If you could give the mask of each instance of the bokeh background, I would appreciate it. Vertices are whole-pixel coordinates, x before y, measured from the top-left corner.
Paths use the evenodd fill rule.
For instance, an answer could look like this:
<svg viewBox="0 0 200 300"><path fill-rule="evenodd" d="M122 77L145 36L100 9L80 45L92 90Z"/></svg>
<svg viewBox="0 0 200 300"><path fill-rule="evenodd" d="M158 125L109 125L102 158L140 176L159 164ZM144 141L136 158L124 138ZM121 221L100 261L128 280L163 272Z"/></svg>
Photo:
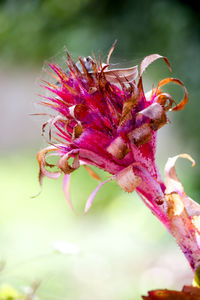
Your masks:
<svg viewBox="0 0 200 300"><path fill-rule="evenodd" d="M41 136L41 120L29 115L37 110L39 80L43 77L43 66L46 61L55 61L64 63L64 48L66 47L74 59L80 55L86 56L100 51L104 59L114 41L119 40L110 61L120 66L131 66L139 63L144 56L155 53L167 56L171 64L174 76L183 81L188 90L190 101L184 111L169 113L171 122L159 131L157 159L162 174L167 157L186 152L193 156L197 164L195 168L191 168L189 162L180 159L177 164L177 170L188 194L197 201L200 199L200 169L199 165L200 151L199 135L200 127L199 104L200 68L200 13L197 1L161 0L126 0L120 1L100 0L0 0L0 201L0 299L6 299L6 294L29 294L29 300L35 288L37 299L48 300L61 299L86 300L125 300L141 299L141 294L145 295L149 289L162 288L180 289L183 284L191 284L192 272L175 242L143 204L136 194L129 195L122 192L114 182L110 182L101 189L97 195L93 206L87 215L83 215L84 203L97 184L82 168L73 174L71 182L71 194L77 215L71 212L67 205L62 192L62 178L56 181L46 179L41 193L36 198L31 197L40 191L38 180L38 166L36 160L36 152L46 145ZM144 82L146 91L163 78L171 76L163 61L157 61L144 73ZM165 87L177 99L181 99L184 90L174 85ZM105 174L98 170L102 178L106 178Z"/></svg>

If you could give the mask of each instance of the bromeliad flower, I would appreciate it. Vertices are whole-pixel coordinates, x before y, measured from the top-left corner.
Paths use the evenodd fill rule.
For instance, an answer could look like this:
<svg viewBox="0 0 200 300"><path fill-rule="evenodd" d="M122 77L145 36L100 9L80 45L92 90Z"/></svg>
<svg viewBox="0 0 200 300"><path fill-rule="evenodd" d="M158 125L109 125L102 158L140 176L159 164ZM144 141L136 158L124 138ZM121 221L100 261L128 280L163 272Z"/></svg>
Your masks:
<svg viewBox="0 0 200 300"><path fill-rule="evenodd" d="M83 163L89 171L88 165L93 165L105 170L112 175L110 179L115 179L122 189L129 192L137 191L156 214L161 217L166 210L163 197L165 187L162 181L155 162L156 140L156 131L168 122L166 112L171 109L175 111L183 108L188 100L186 88L184 98L178 105L172 106L175 102L170 95L162 92L161 87L169 82L173 82L183 86L180 80L173 78L168 78L159 82L157 87L145 95L142 82L142 74L149 64L162 57L170 68L168 59L157 54L146 57L141 63L139 73L136 66L125 69L110 69L109 59L114 47L110 50L106 64L102 64L100 59L99 63L90 57L82 58L75 64L68 53L67 72L63 71L57 64L48 64L55 73L56 84L46 82L46 87L54 96L49 96L40 103L52 108L56 113L43 126L43 130L49 124L49 137L51 145L38 153L38 159L40 167L40 183L44 176L55 178L59 177L62 172L66 175L64 181L68 186L69 175ZM55 173L47 171L46 167L53 167L47 163L46 158L51 155L60 155L57 165L60 171ZM52 143L52 128L54 128L54 138L58 143ZM90 206L94 197L90 197L86 211ZM73 163L69 165L69 158L73 158ZM138 84L135 83L138 74Z"/></svg>
<svg viewBox="0 0 200 300"><path fill-rule="evenodd" d="M196 224L198 220L195 213L189 213L187 203L193 203L191 199L185 195L182 186L175 175L174 166L176 158L166 165L166 185L162 180L155 161L157 131L168 122L167 112L182 110L188 102L188 93L182 82L178 79L171 77L161 80L155 88L145 94L143 87L142 76L146 68L156 60L162 58L171 71L171 67L167 58L157 54L149 55L143 59L138 70L137 66L124 69L112 69L109 61L114 48L114 44L108 55L106 64L102 63L100 58L98 63L95 57L80 58L76 64L67 51L67 72L56 64L49 64L52 71L51 75L55 83L45 82L44 88L50 92L51 96L45 96L41 104L50 107L55 112L48 121L43 124L42 134L49 125L49 146L39 152L37 156L40 168L39 179L41 184L44 176L51 178L57 178L64 172L63 188L68 202L72 209L72 205L69 196L69 182L70 174L82 165L95 179L100 180L98 175L89 166L95 166L108 172L111 176L105 181L100 183L86 202L85 213L89 210L96 194L103 184L114 179L123 190L130 193L135 190L153 213L176 239L194 270L199 266L200 251L199 246L199 232ZM183 98L178 105L169 94L162 91L162 87L170 82L183 86L184 92ZM58 156L57 166L59 170L55 172L48 170L55 165L47 163L47 157L54 155ZM178 209L182 204L182 210L177 213ZM184 230L181 229L184 224Z"/></svg>

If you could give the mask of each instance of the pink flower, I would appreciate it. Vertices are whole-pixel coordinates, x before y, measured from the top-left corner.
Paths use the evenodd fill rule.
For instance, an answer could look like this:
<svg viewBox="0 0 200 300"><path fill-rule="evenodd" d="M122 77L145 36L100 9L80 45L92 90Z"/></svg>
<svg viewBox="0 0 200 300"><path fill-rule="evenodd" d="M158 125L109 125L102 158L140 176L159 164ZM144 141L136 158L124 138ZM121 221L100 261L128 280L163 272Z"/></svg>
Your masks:
<svg viewBox="0 0 200 300"><path fill-rule="evenodd" d="M145 69L154 61L161 58L170 66L167 58L154 54L142 59L138 75L137 66L125 69L110 69L109 59L114 48L114 44L109 53L106 64L98 63L95 58L80 58L76 65L67 52L67 62L68 70L64 71L57 64L49 64L54 73L52 77L58 82L54 83L45 82L45 88L52 94L40 103L49 107L56 113L43 125L43 133L46 126L49 125L49 140L50 146L40 151L37 156L40 167L40 184L43 177L58 178L62 173L66 174L64 181L68 187L69 175L81 165L85 165L92 172L88 165L99 167L111 174L111 179L115 179L122 189L129 192L137 191L155 214L165 219L166 211L163 195L165 186L161 179L155 160L157 130L167 123L168 119L166 114L167 110L179 110L183 108L188 100L187 92L180 80L173 78L168 78L160 81L157 86L145 95L142 82L142 75ZM173 82L184 87L185 93L183 100L172 108L175 102L169 94L162 92L161 87L169 82ZM45 159L53 154L60 157L57 164L59 172L49 172L45 167L52 167ZM91 197L86 209L91 206L94 197ZM73 164L69 164L68 159L73 157ZM137 75L139 81L136 83ZM52 138L52 128L54 130Z"/></svg>
<svg viewBox="0 0 200 300"><path fill-rule="evenodd" d="M89 166L93 166L103 169L111 175L107 180L99 184L86 203L85 212L89 210L96 194L103 184L114 179L122 189L129 193L135 190L153 213L176 239L194 270L199 266L200 246L199 205L189 198L184 192L183 188L176 175L174 168L175 160L180 157L192 158L187 155L181 155L171 159L166 166L166 185L162 180L155 161L157 131L168 122L167 111L177 111L183 109L188 101L188 93L182 82L175 78L168 78L161 80L155 88L145 94L143 89L142 76L146 68L157 59L162 58L171 70L169 63L166 57L155 54L145 57L142 61L138 72L137 66L125 69L110 69L109 59L114 48L114 44L108 55L107 64L101 63L101 57L98 63L95 57L79 58L78 64L74 62L67 52L67 72L55 64L48 64L53 71L52 76L56 82L52 83L46 82L45 88L52 94L45 97L41 104L49 107L55 112L47 122L43 124L42 131L49 125L49 146L39 152L37 156L40 168L39 179L41 184L44 176L51 178L57 178L64 172L63 189L68 202L72 209L72 205L69 196L69 182L70 174L82 165L95 179L100 180L98 175ZM162 91L162 87L171 82L180 85L184 90L184 97L177 105L170 95ZM54 167L46 161L47 157L53 155L58 156L57 166L59 170L51 173L48 168ZM68 163L71 157L72 163Z"/></svg>

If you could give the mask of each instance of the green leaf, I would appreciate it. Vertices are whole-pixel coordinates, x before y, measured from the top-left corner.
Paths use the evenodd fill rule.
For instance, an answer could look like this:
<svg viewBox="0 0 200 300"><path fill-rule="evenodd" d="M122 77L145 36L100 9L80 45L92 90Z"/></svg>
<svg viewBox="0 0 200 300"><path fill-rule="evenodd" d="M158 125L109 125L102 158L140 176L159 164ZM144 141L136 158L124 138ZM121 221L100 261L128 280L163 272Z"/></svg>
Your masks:
<svg viewBox="0 0 200 300"><path fill-rule="evenodd" d="M194 287L200 287L200 266L199 266L196 271L195 274L193 281L193 283L192 283Z"/></svg>

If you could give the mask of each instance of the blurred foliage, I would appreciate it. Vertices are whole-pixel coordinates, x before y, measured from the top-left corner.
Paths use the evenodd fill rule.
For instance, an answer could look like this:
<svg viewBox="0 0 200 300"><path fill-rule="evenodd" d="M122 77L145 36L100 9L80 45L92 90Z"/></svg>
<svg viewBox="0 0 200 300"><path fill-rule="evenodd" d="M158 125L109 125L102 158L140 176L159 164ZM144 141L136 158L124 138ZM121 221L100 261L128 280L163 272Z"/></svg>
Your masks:
<svg viewBox="0 0 200 300"><path fill-rule="evenodd" d="M17 290L12 286L4 283L5 284L0 285L0 300L31 300L35 299L35 300L39 299L36 296L36 292L40 284L39 282L33 282L32 285L24 287L24 291L22 292L20 292Z"/></svg>
<svg viewBox="0 0 200 300"><path fill-rule="evenodd" d="M0 287L0 300L13 300L22 299L21 295L18 293L19 292L10 286L5 284L1 286Z"/></svg>
<svg viewBox="0 0 200 300"><path fill-rule="evenodd" d="M165 287L176 290L180 285L190 279L190 271L186 261L173 239L136 194L129 194L121 191L115 182L109 182L100 189L96 196L91 210L85 216L83 213L86 200L97 185L96 181L88 175L83 167L73 174L70 187L73 205L77 214L72 213L65 200L62 189L62 177L57 180L44 179L42 191L37 197L31 198L40 191L37 176L38 170L35 159L35 153L16 153L0 158L1 205L0 222L0 289L6 283L20 294L29 296L26 300L30 300L30 295L35 291L36 299L46 300L83 299L109 300L140 299L142 294L147 294L147 290ZM97 170L103 181L105 175L103 171ZM187 192L191 191L190 185Z"/></svg>
<svg viewBox="0 0 200 300"><path fill-rule="evenodd" d="M163 55L172 56L173 59L185 60L191 53L192 50L194 53L199 42L199 14L188 5L184 5L183 1L149 0L134 1L128 0L123 1L103 0L100 2L96 0L51 0L1 0L0 5L0 14L1 58L13 62L25 63L30 62L40 62L58 52L64 44L76 52L80 49L81 51L90 53L92 48L104 50L109 48L116 37L120 44L120 57L125 55L126 59L141 58L149 52L162 52Z"/></svg>

